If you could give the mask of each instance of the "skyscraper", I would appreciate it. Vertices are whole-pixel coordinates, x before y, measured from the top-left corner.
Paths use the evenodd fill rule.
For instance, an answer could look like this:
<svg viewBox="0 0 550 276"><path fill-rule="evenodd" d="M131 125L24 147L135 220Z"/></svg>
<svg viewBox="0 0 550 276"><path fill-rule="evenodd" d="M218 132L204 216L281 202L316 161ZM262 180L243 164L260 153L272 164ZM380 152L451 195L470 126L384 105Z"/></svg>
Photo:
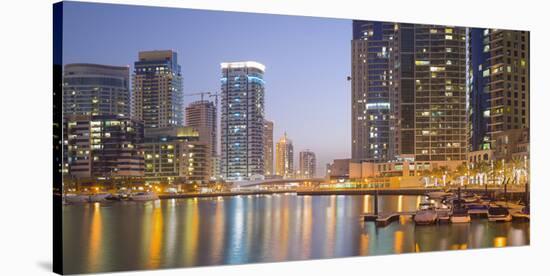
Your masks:
<svg viewBox="0 0 550 276"><path fill-rule="evenodd" d="M130 116L129 70L128 66L116 66L93 64L78 63L65 65L63 75L63 116L76 115L111 115Z"/></svg>
<svg viewBox="0 0 550 276"><path fill-rule="evenodd" d="M299 163L300 177L305 178L312 178L316 177L316 158L315 153L309 150L304 150L306 151L301 151L299 154Z"/></svg>
<svg viewBox="0 0 550 276"><path fill-rule="evenodd" d="M394 73L392 55L396 24L392 23L378 22L354 21L353 26L352 55L352 160L385 161L393 159L395 155L394 149L395 143L394 139L395 131L393 124L395 105L391 103L395 94L393 89Z"/></svg>
<svg viewBox="0 0 550 276"><path fill-rule="evenodd" d="M274 155L274 151L273 146L274 148L273 139L273 123L272 121L264 120L264 174L265 176L269 176L274 175L273 161Z"/></svg>
<svg viewBox="0 0 550 276"><path fill-rule="evenodd" d="M133 104L132 116L144 122L144 128L159 128L183 125L183 96L181 68L177 60L177 53L171 50L162 50L160 51L147 51L139 52L139 60L134 63L132 106Z"/></svg>
<svg viewBox="0 0 550 276"><path fill-rule="evenodd" d="M469 102L468 107L468 129L469 151L486 150L490 149L491 139L488 132L490 113L490 95L489 91L490 69L490 42L488 38L485 34L485 30L477 28L468 28L468 55L467 80L468 98Z"/></svg>
<svg viewBox="0 0 550 276"><path fill-rule="evenodd" d="M488 91L490 104L488 126L488 132L492 146L495 147L496 137L500 132L522 129L528 129L530 120L529 113L529 73L529 32L525 31L516 31L491 29L489 30L484 30L484 36L489 41L488 45L484 45L484 51L489 51L489 67L482 73L489 76Z"/></svg>
<svg viewBox="0 0 550 276"><path fill-rule="evenodd" d="M394 159L398 157L413 156L418 161L457 161L466 159L467 147L467 128L465 76L466 68L466 41L465 28L448 26L360 21L353 21L352 59L352 158L356 160L381 161Z"/></svg>
<svg viewBox="0 0 550 276"><path fill-rule="evenodd" d="M265 66L257 62L251 61L244 62L230 62L221 64L222 75L221 82L221 154L220 159L222 176L229 180L241 180L264 175L264 147L263 143L264 117L264 97L265 83L263 79Z"/></svg>
<svg viewBox="0 0 550 276"><path fill-rule="evenodd" d="M287 136L285 131L284 136L280 138L276 145L276 175L282 176L284 178L292 178L294 175L294 161L293 144L291 140Z"/></svg>

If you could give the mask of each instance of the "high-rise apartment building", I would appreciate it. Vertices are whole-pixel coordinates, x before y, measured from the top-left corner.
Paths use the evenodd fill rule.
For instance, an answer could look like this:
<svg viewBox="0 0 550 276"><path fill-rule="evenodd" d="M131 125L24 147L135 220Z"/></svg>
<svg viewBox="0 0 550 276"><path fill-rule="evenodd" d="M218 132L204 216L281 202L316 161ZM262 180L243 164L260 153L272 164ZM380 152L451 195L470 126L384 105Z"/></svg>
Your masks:
<svg viewBox="0 0 550 276"><path fill-rule="evenodd" d="M378 162L388 160L393 160L399 156L411 156L420 161L457 161L466 159L467 147L466 83L466 37L465 28L448 26L358 21L353 22L352 59L352 159Z"/></svg>
<svg viewBox="0 0 550 276"><path fill-rule="evenodd" d="M273 121L264 120L264 176L271 176L275 174L274 169L273 163L274 157L273 130Z"/></svg>
<svg viewBox="0 0 550 276"><path fill-rule="evenodd" d="M132 116L137 119L144 122L144 128L162 128L183 125L183 94L181 68L177 60L177 53L171 50L163 50L159 51L147 51L139 52L139 60L134 63L133 85L132 98Z"/></svg>
<svg viewBox="0 0 550 276"><path fill-rule="evenodd" d="M263 79L265 66L257 62L247 61L245 62L230 62L221 64L222 75L221 80L221 152L220 160L222 177L228 180L242 180L264 175L264 147L263 143L264 117L264 103L265 83Z"/></svg>
<svg viewBox="0 0 550 276"><path fill-rule="evenodd" d="M316 177L316 158L315 153L309 150L304 150L306 151L301 151L299 154L299 166L300 174L299 172L301 178L312 178Z"/></svg>
<svg viewBox="0 0 550 276"><path fill-rule="evenodd" d="M284 178L290 178L294 177L294 158L293 145L292 140L289 139L285 133L283 137L282 136L276 145L276 175L281 176Z"/></svg>
<svg viewBox="0 0 550 276"><path fill-rule="evenodd" d="M63 75L63 116L78 115L111 115L130 116L129 70L129 66L115 66L95 64L76 63L65 65Z"/></svg>
<svg viewBox="0 0 550 276"><path fill-rule="evenodd" d="M530 120L529 113L529 74L529 32L525 31L517 31L490 29L484 31L484 35L488 42L483 49L489 53L489 67L482 73L489 76L488 86L487 90L489 94L488 134L493 148L495 145L496 137L500 132L518 129L528 129Z"/></svg>

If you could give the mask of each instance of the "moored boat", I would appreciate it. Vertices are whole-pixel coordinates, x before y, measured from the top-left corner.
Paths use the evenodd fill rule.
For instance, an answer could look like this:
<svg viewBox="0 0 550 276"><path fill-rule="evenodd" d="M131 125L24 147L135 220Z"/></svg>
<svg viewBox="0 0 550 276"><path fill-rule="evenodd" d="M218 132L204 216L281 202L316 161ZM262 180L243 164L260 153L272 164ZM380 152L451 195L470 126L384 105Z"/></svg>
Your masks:
<svg viewBox="0 0 550 276"><path fill-rule="evenodd" d="M452 212L451 219L451 223L467 223L471 222L471 219L469 214L468 213L467 209L463 208L454 208Z"/></svg>
<svg viewBox="0 0 550 276"><path fill-rule="evenodd" d="M107 193L97 193L89 195L88 202L101 202L106 200L111 194Z"/></svg>
<svg viewBox="0 0 550 276"><path fill-rule="evenodd" d="M437 221L440 223L448 223L450 222L451 210L447 208L436 208L437 217Z"/></svg>
<svg viewBox="0 0 550 276"><path fill-rule="evenodd" d="M64 197L66 203L85 203L89 201L89 195L85 194L66 194Z"/></svg>
<svg viewBox="0 0 550 276"><path fill-rule="evenodd" d="M498 206L490 206L488 210L488 220L494 222L508 222L512 220L512 217L510 213L506 207Z"/></svg>
<svg viewBox="0 0 550 276"><path fill-rule="evenodd" d="M470 216L482 217L486 217L488 212L489 207L488 204L484 203L473 203L469 204L466 204L466 207Z"/></svg>
<svg viewBox="0 0 550 276"><path fill-rule="evenodd" d="M434 204L430 203L421 203L419 207L419 209L416 213L414 217L414 220L417 225L423 225L434 224L437 220L437 212L436 212Z"/></svg>
<svg viewBox="0 0 550 276"><path fill-rule="evenodd" d="M135 201L150 201L159 199L158 195L156 193L149 191L145 192L140 192L132 194L129 197L130 200Z"/></svg>
<svg viewBox="0 0 550 276"><path fill-rule="evenodd" d="M452 195L452 193L441 191L437 191L433 192L430 192L426 193L426 196L431 199L442 199L444 198Z"/></svg>

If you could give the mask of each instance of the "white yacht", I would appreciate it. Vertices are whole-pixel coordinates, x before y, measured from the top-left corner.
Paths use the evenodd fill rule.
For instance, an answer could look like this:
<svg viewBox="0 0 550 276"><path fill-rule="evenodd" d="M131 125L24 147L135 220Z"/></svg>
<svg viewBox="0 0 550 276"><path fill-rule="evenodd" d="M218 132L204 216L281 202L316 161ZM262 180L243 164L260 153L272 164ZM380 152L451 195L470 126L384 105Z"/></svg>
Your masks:
<svg viewBox="0 0 550 276"><path fill-rule="evenodd" d="M106 200L110 195L109 193L97 193L89 195L89 199L87 200L90 202L101 202Z"/></svg>
<svg viewBox="0 0 550 276"><path fill-rule="evenodd" d="M64 197L66 203L85 203L89 201L89 195L85 194L66 194Z"/></svg>
<svg viewBox="0 0 550 276"><path fill-rule="evenodd" d="M138 192L130 195L129 198L130 200L135 201L150 201L159 199L158 195L155 193L151 191L146 191L148 192Z"/></svg>
<svg viewBox="0 0 550 276"><path fill-rule="evenodd" d="M416 213L414 217L414 220L417 225L425 225L434 224L436 221L438 216L433 203L421 203L419 207L419 209Z"/></svg>

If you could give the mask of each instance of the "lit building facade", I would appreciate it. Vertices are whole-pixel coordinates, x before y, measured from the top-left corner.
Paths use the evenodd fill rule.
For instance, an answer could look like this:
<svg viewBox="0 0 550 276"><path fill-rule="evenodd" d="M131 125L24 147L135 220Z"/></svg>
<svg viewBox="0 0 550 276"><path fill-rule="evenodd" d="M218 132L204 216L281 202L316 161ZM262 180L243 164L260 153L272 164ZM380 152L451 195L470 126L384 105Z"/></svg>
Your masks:
<svg viewBox="0 0 550 276"><path fill-rule="evenodd" d="M221 150L220 161L222 177L228 180L244 180L259 176L263 176L265 172L264 163L264 101L265 85L264 76L265 66L256 62L248 61L246 62L230 62L221 64L222 75L221 80Z"/></svg>
<svg viewBox="0 0 550 276"><path fill-rule="evenodd" d="M290 178L294 177L294 156L293 145L292 140L289 139L285 133L283 137L282 136L276 145L276 175L281 176L284 178Z"/></svg>
<svg viewBox="0 0 550 276"><path fill-rule="evenodd" d="M379 162L393 160L401 156L412 156L419 161L466 160L467 146L466 84L466 37L465 28L447 26L359 21L353 21L352 59L352 159Z"/></svg>
<svg viewBox="0 0 550 276"><path fill-rule="evenodd" d="M469 151L489 150L491 148L490 143L490 137L488 130L490 115L490 95L489 91L490 71L490 54L489 52L490 42L484 29L474 28L468 28L468 61L467 66L468 112L468 129Z"/></svg>
<svg viewBox="0 0 550 276"><path fill-rule="evenodd" d="M210 163L212 163L210 176L214 176L218 174L216 169L217 149L217 113L215 104L211 101L201 100L189 104L185 110L185 126L192 127L198 131L199 135L199 140L205 142L210 149L210 153L209 158L212 159Z"/></svg>
<svg viewBox="0 0 550 276"><path fill-rule="evenodd" d="M309 150L304 150L306 151L301 151L299 154L299 169L300 173L299 177L304 178L315 178L316 176L316 158L315 153Z"/></svg>
<svg viewBox="0 0 550 276"><path fill-rule="evenodd" d="M274 171L273 161L274 159L274 153L273 130L274 125L272 121L264 120L264 176L271 176L275 174Z"/></svg>
<svg viewBox="0 0 550 276"><path fill-rule="evenodd" d="M145 165L145 180L150 183L171 184L203 184L209 182L211 174L211 166L210 149L207 143L199 140L199 133L193 127L173 127L169 128L146 129L143 146Z"/></svg>
<svg viewBox="0 0 550 276"><path fill-rule="evenodd" d="M489 76L489 82L488 87L490 107L489 114L488 133L494 148L499 133L511 130L529 129L529 90L529 32L525 31L516 31L491 29L489 30L484 30L484 34L487 38L489 42L488 47L484 46L484 50L488 52L490 56L489 61L490 66L484 73Z"/></svg>
<svg viewBox="0 0 550 276"><path fill-rule="evenodd" d="M64 141L67 161L66 166L70 176L80 179L101 179L105 180L129 177L138 177L144 175L144 160L141 145L143 138L143 127L141 123L130 118L114 115L73 115L66 118L64 122Z"/></svg>
<svg viewBox="0 0 550 276"><path fill-rule="evenodd" d="M139 52L139 60L134 63L132 106L132 117L144 122L144 128L162 128L183 125L183 93L181 68L177 60L177 53L170 50L164 50L162 51L147 51Z"/></svg>
<svg viewBox="0 0 550 276"><path fill-rule="evenodd" d="M389 160L395 157L395 132L394 122L395 118L393 98L395 94L393 88L394 72L392 56L396 24L392 23L361 21L353 21L352 57L352 160L367 160L377 162Z"/></svg>
<svg viewBox="0 0 550 276"><path fill-rule="evenodd" d="M116 66L93 64L78 63L65 65L63 75L63 116L78 115L106 115L110 114L124 116L130 116L129 68L128 66Z"/></svg>

